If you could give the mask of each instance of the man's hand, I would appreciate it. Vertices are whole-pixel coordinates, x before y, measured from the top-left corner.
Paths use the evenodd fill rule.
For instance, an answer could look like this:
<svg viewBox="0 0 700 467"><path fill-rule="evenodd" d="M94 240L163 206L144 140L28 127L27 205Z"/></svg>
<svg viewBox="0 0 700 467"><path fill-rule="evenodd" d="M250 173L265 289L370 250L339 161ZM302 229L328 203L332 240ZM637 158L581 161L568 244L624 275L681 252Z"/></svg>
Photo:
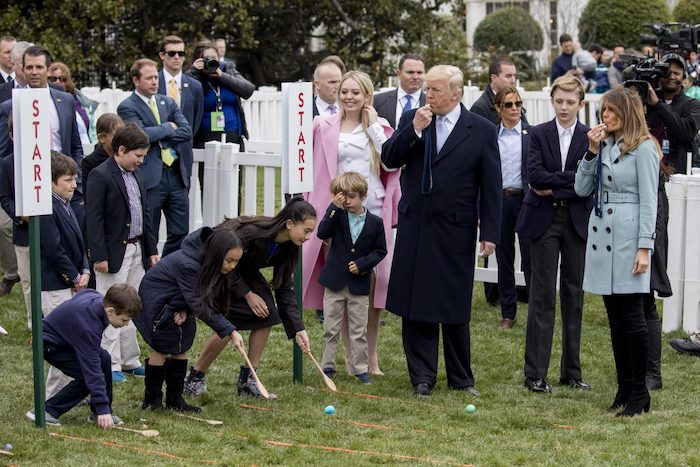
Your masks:
<svg viewBox="0 0 700 467"><path fill-rule="evenodd" d="M87 287L89 281L90 275L88 274L82 274L78 282L74 284L73 288L75 292L78 292L83 289Z"/></svg>
<svg viewBox="0 0 700 467"><path fill-rule="evenodd" d="M149 262L150 266L154 266L160 259L160 255L153 255L149 257Z"/></svg>
<svg viewBox="0 0 700 467"><path fill-rule="evenodd" d="M335 195L334 196L331 201L337 208L341 208L341 210L346 199L345 195L341 192L340 192Z"/></svg>
<svg viewBox="0 0 700 467"><path fill-rule="evenodd" d="M479 255L482 257L487 257L491 255L495 250L496 246L494 243L487 241L481 241L480 244L480 250Z"/></svg>
<svg viewBox="0 0 700 467"><path fill-rule="evenodd" d="M99 261L94 263L93 267L96 272L99 272L104 273L108 272L109 267L108 266L108 262L109 261L105 260L103 261Z"/></svg>
<svg viewBox="0 0 700 467"><path fill-rule="evenodd" d="M659 100L659 99L655 91L651 85L652 84L646 83L648 84L648 88L647 97L645 101L648 105L654 106L658 104Z"/></svg>
<svg viewBox="0 0 700 467"><path fill-rule="evenodd" d="M178 311L174 313L173 317L175 324L179 326L183 324L186 321L187 317L187 313L184 311Z"/></svg>
<svg viewBox="0 0 700 467"><path fill-rule="evenodd" d="M358 267L354 261L350 261L348 264L349 267L349 271L354 274L359 274L360 272L360 271Z"/></svg>
<svg viewBox="0 0 700 467"><path fill-rule="evenodd" d="M417 132L421 132L430 125L432 120L433 114L430 108L430 105L426 104L425 106L418 108L414 116L413 123L414 130Z"/></svg>
<svg viewBox="0 0 700 467"><path fill-rule="evenodd" d="M532 188L531 189L539 196L549 196L553 195L553 191L550 189L540 190Z"/></svg>

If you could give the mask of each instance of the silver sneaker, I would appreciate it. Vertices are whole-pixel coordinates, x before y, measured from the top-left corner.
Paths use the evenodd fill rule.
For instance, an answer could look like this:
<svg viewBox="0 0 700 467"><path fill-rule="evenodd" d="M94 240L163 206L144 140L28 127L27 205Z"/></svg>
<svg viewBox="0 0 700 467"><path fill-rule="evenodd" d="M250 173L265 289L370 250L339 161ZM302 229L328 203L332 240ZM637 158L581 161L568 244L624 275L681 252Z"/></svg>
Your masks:
<svg viewBox="0 0 700 467"><path fill-rule="evenodd" d="M55 426L59 426L61 425L59 420L47 412L45 412L45 421L47 425ZM36 421L36 417L33 409L31 410L25 414L28 419L32 421Z"/></svg>
<svg viewBox="0 0 700 467"><path fill-rule="evenodd" d="M207 386L205 381L202 377L201 379L196 378L188 379L185 383L184 389L184 393L188 395L197 397L206 392L207 392Z"/></svg>

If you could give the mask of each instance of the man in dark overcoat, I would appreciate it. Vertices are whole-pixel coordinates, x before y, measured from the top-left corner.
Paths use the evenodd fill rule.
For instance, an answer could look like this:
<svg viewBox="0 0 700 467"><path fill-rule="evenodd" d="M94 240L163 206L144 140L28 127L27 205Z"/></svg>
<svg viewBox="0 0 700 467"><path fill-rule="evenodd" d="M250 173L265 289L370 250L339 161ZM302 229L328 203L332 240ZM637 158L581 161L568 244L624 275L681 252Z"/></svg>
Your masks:
<svg viewBox="0 0 700 467"><path fill-rule="evenodd" d="M447 379L450 388L477 395L471 368L469 327L477 234L479 222L482 255L490 255L498 242L502 207L501 167L497 143L496 127L485 119L470 112L460 103L463 90L463 76L458 67L439 65L432 68L426 76L427 105L404 113L396 132L382 147L382 162L392 169L405 165L399 211L397 238L387 300L387 309L402 318L402 335L410 379L416 395L429 396L436 382L440 328L442 328Z"/></svg>

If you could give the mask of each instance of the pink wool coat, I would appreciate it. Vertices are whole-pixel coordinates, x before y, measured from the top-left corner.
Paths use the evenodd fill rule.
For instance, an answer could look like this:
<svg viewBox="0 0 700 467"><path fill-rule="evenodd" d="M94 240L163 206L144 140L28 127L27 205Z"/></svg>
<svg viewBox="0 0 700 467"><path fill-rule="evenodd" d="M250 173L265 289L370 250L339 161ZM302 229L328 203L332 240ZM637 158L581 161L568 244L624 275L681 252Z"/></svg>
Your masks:
<svg viewBox="0 0 700 467"><path fill-rule="evenodd" d="M314 191L305 194L306 200L313 205L319 216L323 215L331 201L330 184L337 174L338 158L338 146L342 114L338 113L327 117L315 117L313 124L314 149L313 156ZM381 216L383 220L387 247L387 256L378 264L374 301L374 305L378 310L385 307L387 291L393 255L394 237L392 227L396 225L398 216L397 208L401 193L399 185L400 170L389 172L381 170L380 178L385 188L385 194ZM323 298L324 288L317 281L324 262L324 254L321 241L315 234L302 246L302 276L303 306L307 308L319 309L323 307ZM378 119L388 139L394 131L385 119Z"/></svg>

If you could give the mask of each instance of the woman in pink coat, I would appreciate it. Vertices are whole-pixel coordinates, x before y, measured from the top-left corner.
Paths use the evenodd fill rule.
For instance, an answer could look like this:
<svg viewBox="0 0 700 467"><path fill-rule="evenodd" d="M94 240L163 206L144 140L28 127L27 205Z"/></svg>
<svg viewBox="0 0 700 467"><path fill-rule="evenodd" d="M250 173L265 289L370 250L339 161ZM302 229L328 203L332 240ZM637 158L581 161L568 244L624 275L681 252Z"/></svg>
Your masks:
<svg viewBox="0 0 700 467"><path fill-rule="evenodd" d="M314 190L307 194L307 200L320 212L324 212L331 200L330 183L333 178L343 173L353 171L364 175L370 185L365 205L368 210L383 219L388 254L375 270L375 286L370 296L370 308L368 316L367 334L369 353L369 373L375 375L383 375L378 365L377 344L380 311L385 305L393 252L394 238L392 228L397 222L397 206L400 198L399 171L389 171L381 165L380 154L382 145L394 132L386 120L379 117L373 106L373 86L368 74L357 71L350 71L343 76L339 86L339 96L340 112L326 117L317 117L313 124L314 147ZM314 236L303 245L303 307L318 309L323 307L323 288L318 282L318 277L323 266L325 255L322 241Z"/></svg>

